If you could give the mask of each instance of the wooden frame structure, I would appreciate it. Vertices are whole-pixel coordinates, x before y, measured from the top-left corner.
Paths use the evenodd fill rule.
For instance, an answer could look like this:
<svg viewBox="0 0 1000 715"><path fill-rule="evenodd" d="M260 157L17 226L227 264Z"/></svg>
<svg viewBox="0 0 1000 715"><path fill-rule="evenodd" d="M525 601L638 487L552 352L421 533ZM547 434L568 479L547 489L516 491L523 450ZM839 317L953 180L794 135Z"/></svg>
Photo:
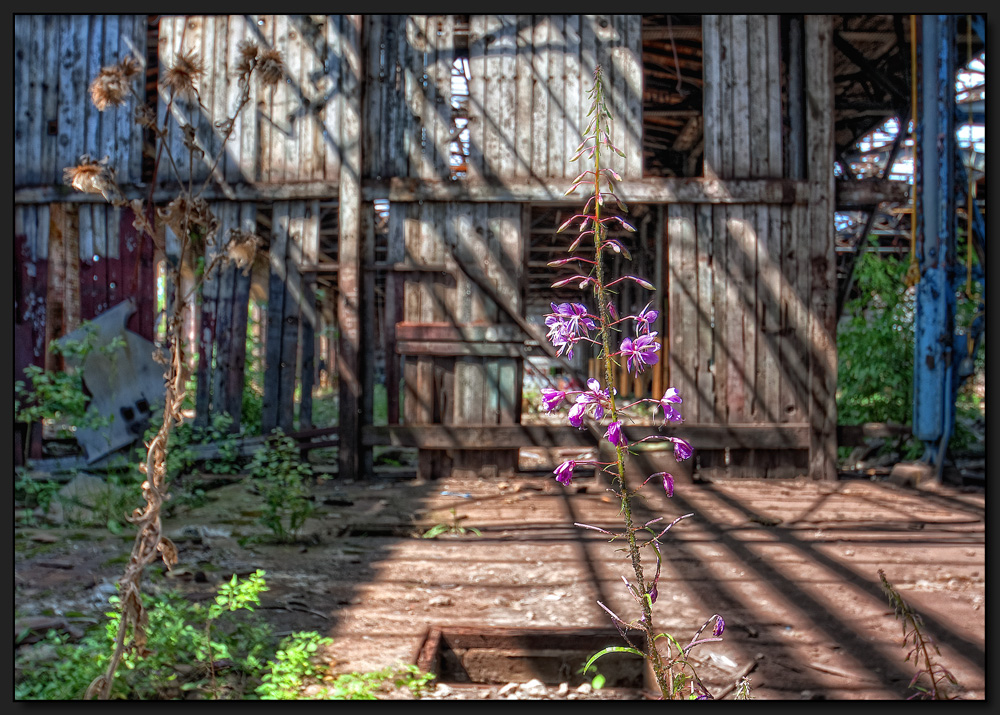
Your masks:
<svg viewBox="0 0 1000 715"><path fill-rule="evenodd" d="M117 286L101 305L149 292L151 258L129 236L128 214L60 185L62 171L84 153L111 156L127 194L144 197L143 138L124 107L99 114L85 95L89 78L130 51L147 60L148 97L165 117L166 95L156 73L181 52L194 51L205 59L200 104L174 103L175 118L190 121L208 158L221 140L217 125L235 103L234 65L241 39L281 50L288 80L271 89L254 88L250 108L239 117L222 163L181 165L185 177L213 183L206 194L223 226L267 232L269 261L264 428L293 429L297 391L299 429L310 429L317 335L335 319L340 418L337 433L340 473L371 473L372 445L396 443L420 447L423 475L454 468L488 476L516 471L516 449L549 433L520 426L524 356L545 352L544 342L527 312L525 290L531 207L567 205L562 193L578 169L569 163L586 111L584 98L596 63L605 67L620 159L624 201L652 206L654 217L643 235L655 254L665 355L655 385L675 385L685 397L685 432L704 450L697 468L722 475L836 477L836 259L834 253L834 56L832 16L798 16L798 54L790 52L787 29L776 15L702 16L703 177L644 176L644 27L640 15L305 15L164 16L102 15L15 17L17 65L15 88L15 249L21 277L16 318L19 369L44 357L44 326L27 318L64 301L65 284ZM250 278L229 267L208 283L198 313L198 416L239 410ZM139 284L115 281L112 272L91 276L87 257L113 257L116 240L142 258ZM376 352L384 357L391 424L373 426L372 405ZM79 281L47 260L71 233L79 245ZM336 243L323 249L319 202L337 203ZM388 202L385 259L376 262L376 201ZM154 200L170 200L172 187L162 171L152 192ZM456 62L468 69L461 98L453 93ZM316 280L334 276L336 289L318 301ZM63 232L54 216L79 216L75 229ZM168 138L183 157L181 133L173 120ZM152 338L151 306L137 318ZM111 261L97 261L100 270L128 272ZM377 340L375 322L389 327Z"/></svg>

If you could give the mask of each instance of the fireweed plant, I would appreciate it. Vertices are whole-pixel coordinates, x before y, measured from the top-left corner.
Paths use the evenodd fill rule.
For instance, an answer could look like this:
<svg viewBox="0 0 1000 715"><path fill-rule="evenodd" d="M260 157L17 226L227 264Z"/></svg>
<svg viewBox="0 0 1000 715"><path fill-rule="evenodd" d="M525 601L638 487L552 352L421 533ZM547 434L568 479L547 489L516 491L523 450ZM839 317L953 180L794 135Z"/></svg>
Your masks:
<svg viewBox="0 0 1000 715"><path fill-rule="evenodd" d="M625 244L607 235L607 226L617 224L629 232L636 229L622 216L629 210L615 193L615 183L622 179L613 169L602 165L602 148L624 157L624 153L611 141L611 115L605 103L601 69L598 65L588 95L591 101L590 120L572 162L587 157L594 166L578 175L565 196L580 190L589 193L582 212L567 219L556 232L561 233L577 224L579 232L567 249L573 255L584 245L594 248L547 264L555 268L570 266L578 269L572 276L557 280L552 287L573 286L592 293L596 312L582 302L551 304L552 312L546 316L547 337L560 355L572 358L575 346L582 342L596 345L604 368L604 387L597 378L588 379L585 390L542 390L542 407L547 411L557 410L564 401L572 403L567 415L570 425L582 429L587 417L601 424L607 419L604 436L614 449L614 462L566 460L553 471L558 483L571 485L576 467L587 465L601 468L612 477L612 491L620 498L624 529L618 534L585 524L576 525L610 535L611 541L625 540L635 579L623 578L627 591L639 607L640 616L628 622L600 601L629 647L609 646L592 657L584 670L600 657L610 652L628 652L644 657L650 665L663 698L711 698L686 655L698 644L721 640L725 622L718 613L709 618L686 646L667 633L656 633L652 619L662 561L661 539L675 524L693 514L686 514L660 529L662 517L637 525L634 520L632 506L636 493L649 482L662 486L668 498L673 495L674 477L665 471L652 474L636 487L628 483L624 459L631 449L623 427L631 407L650 402L663 411L664 424L683 421L678 409L683 397L671 386L660 399L642 398L626 404L619 404L612 377L613 366L623 362L633 377L658 362L661 345L652 327L659 314L648 305L635 315L618 316L612 301L615 286L627 279L652 292L653 285L637 275L626 275L610 280L605 271L605 254L611 251L632 260ZM638 441L663 440L673 442L675 459L682 460L692 456L692 446L682 438L654 434ZM645 650L638 648L627 635L630 629L645 634ZM643 552L657 561L653 577L649 579L643 565ZM661 652L658 642L666 643L666 653ZM701 636L712 623L711 635ZM631 327L631 336L622 336Z"/></svg>

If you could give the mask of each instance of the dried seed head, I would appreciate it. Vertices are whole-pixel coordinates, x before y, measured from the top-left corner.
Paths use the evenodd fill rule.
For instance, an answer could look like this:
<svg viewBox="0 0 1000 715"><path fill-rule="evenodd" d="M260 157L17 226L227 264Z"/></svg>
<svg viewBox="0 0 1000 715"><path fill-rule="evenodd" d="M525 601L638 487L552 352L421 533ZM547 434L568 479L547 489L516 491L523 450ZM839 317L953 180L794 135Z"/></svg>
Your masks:
<svg viewBox="0 0 1000 715"><path fill-rule="evenodd" d="M78 165L64 168L64 181L75 189L82 192L101 194L108 201L114 201L119 198L120 194L115 183L113 169L108 166L108 156L99 161L91 159L89 155L82 155Z"/></svg>
<svg viewBox="0 0 1000 715"><path fill-rule="evenodd" d="M239 229L231 229L229 241L226 246L226 250L229 260L235 264L238 269L242 269L244 275L249 275L258 249L263 243L262 239L253 233Z"/></svg>
<svg viewBox="0 0 1000 715"><path fill-rule="evenodd" d="M237 70L240 75L247 75L252 69L256 62L259 49L257 44L251 40L247 39L242 41L238 45L239 59Z"/></svg>
<svg viewBox="0 0 1000 715"><path fill-rule="evenodd" d="M118 65L106 67L101 69L98 75L91 83L89 89L92 101L96 108L102 112L110 106L119 106L125 103L128 93L127 82L123 76Z"/></svg>
<svg viewBox="0 0 1000 715"><path fill-rule="evenodd" d="M170 89L177 95L192 97L197 96L196 82L204 72L204 66L196 54L191 50L177 55L172 66L164 73L163 84Z"/></svg>
<svg viewBox="0 0 1000 715"><path fill-rule="evenodd" d="M198 240L200 242L206 242L218 231L218 221L211 211L208 202L202 197L191 199L184 195L180 195L162 209L157 209L157 215L174 233L178 237Z"/></svg>
<svg viewBox="0 0 1000 715"><path fill-rule="evenodd" d="M284 64L280 51L270 48L260 52L258 60L261 80L265 85L273 86L280 82L284 74Z"/></svg>

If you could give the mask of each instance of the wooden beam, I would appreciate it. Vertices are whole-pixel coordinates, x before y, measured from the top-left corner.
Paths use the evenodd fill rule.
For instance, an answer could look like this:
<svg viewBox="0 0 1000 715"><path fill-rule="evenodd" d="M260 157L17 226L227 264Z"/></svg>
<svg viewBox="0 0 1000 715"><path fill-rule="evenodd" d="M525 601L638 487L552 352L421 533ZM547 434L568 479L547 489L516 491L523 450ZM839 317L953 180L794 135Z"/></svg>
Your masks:
<svg viewBox="0 0 1000 715"><path fill-rule="evenodd" d="M809 236L810 241L808 269L812 275L808 306L810 315L809 343L810 347L809 400L810 442L809 473L813 479L833 481L837 479L836 390L837 377L836 328L836 258L834 248L834 180L833 176L834 134L830 119L834 111L833 52L833 18L828 15L806 15L804 23L804 55L809 58L805 68L806 166L810 197Z"/></svg>
<svg viewBox="0 0 1000 715"><path fill-rule="evenodd" d="M910 185L902 181L892 181L884 179L859 179L857 180L839 180L835 182L836 190L836 204L838 209L872 208L883 202L901 203L905 204L909 202Z"/></svg>
<svg viewBox="0 0 1000 715"><path fill-rule="evenodd" d="M362 33L363 17L357 14L343 17L343 59L341 76L342 96L341 144L342 167L339 188L339 220L337 317L340 334L337 354L339 386L339 427L340 445L338 455L339 475L361 476L363 446L360 439L362 425L371 420L362 414L363 364L367 361L362 338L364 313L360 303L364 296L361 266L365 251L363 246L365 233L362 226L362 194L361 189L364 70Z"/></svg>
<svg viewBox="0 0 1000 715"><path fill-rule="evenodd" d="M562 447L573 446L592 447L598 444L595 431L577 429L572 426L472 424L460 425L413 424L409 425L368 426L363 429L362 441L366 446L383 445L437 449L489 450L537 446ZM725 425L684 423L662 429L651 426L627 426L623 431L631 444L649 436L671 436L685 439L696 449L718 449L728 447L764 449L806 449L809 445L809 425L805 423L763 424L746 423ZM672 448L667 440L644 442L640 449L661 446Z"/></svg>

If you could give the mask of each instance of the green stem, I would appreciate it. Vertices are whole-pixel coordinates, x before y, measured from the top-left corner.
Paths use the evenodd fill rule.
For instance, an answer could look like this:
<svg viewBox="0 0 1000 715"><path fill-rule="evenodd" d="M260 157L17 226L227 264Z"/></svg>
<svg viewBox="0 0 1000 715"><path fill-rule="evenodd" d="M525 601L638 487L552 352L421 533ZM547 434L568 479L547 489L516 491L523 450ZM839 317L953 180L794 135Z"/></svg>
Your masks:
<svg viewBox="0 0 1000 715"><path fill-rule="evenodd" d="M611 321L608 306L610 300L604 279L603 250L604 229L601 223L600 183L601 179L600 152L602 91L599 74L597 80L598 87L595 98L596 112L595 130L594 193L595 200L594 221L596 297L599 306L602 353L612 421L619 421L613 381L610 327ZM646 657L651 662L658 685L664 698L670 699L670 689L667 682L667 671L670 666L665 666L654 641L651 604L648 597L639 548L635 534L631 504L631 492L626 480L625 458L626 448L616 444L617 480L619 484L621 501L629 552L640 596L643 616L642 624L646 634Z"/></svg>

